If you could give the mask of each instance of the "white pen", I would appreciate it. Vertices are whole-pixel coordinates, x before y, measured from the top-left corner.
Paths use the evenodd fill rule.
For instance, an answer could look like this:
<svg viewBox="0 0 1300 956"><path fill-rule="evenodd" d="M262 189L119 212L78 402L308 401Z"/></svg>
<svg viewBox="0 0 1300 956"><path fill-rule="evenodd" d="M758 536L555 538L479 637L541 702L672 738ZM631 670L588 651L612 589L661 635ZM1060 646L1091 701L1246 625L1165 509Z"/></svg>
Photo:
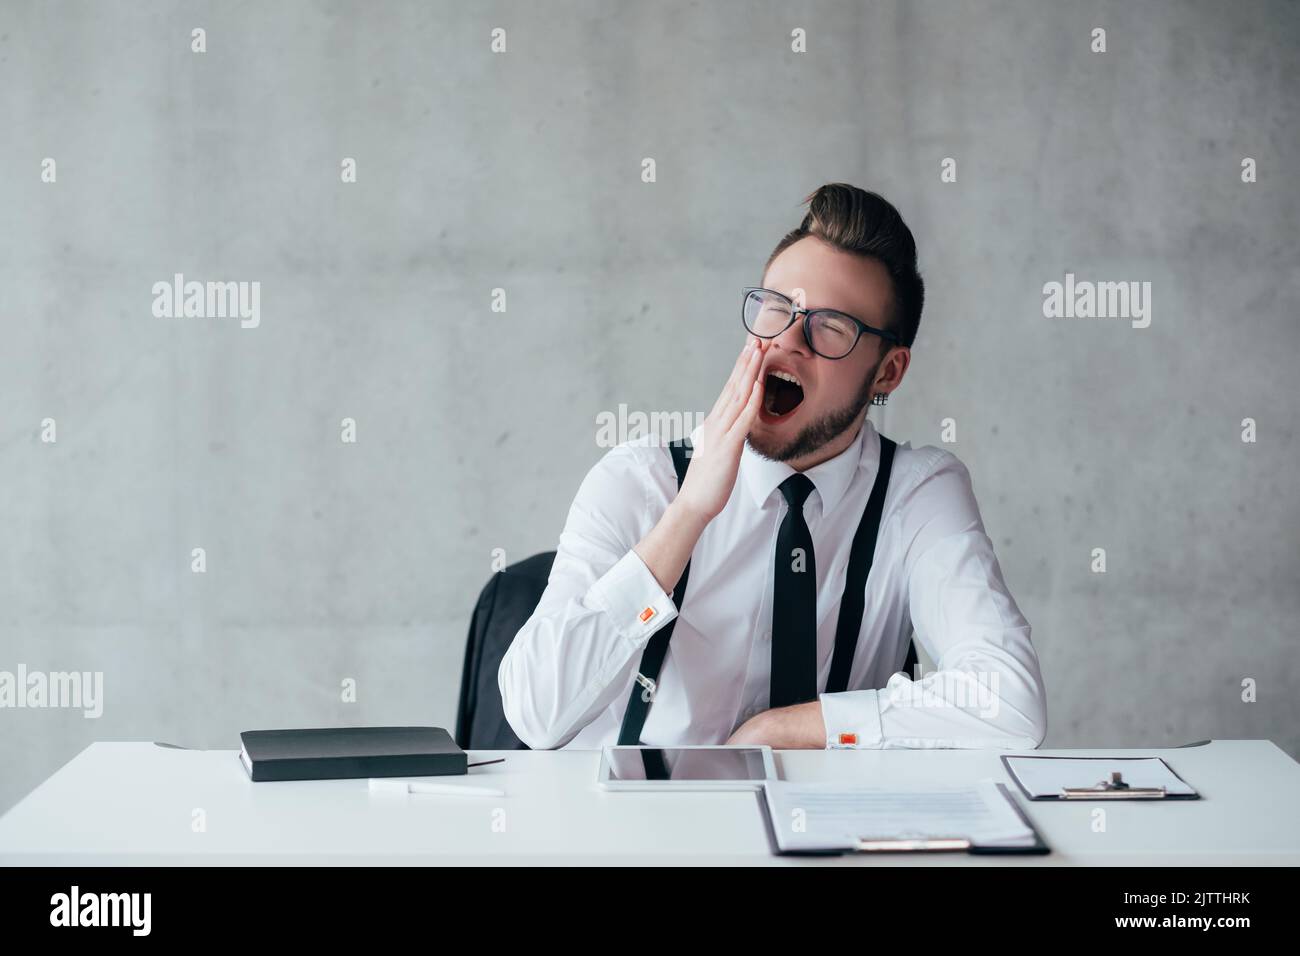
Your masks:
<svg viewBox="0 0 1300 956"><path fill-rule="evenodd" d="M369 789L373 792L384 792L453 795L506 797L506 793L499 789L481 786L406 780L399 778L369 778Z"/></svg>

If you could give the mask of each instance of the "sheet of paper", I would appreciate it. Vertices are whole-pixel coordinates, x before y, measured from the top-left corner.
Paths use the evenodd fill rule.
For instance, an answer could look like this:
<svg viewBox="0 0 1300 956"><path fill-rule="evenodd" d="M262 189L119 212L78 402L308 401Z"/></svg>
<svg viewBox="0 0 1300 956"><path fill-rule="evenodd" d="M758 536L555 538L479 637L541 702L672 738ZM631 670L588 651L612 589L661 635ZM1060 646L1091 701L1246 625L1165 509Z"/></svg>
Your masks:
<svg viewBox="0 0 1300 956"><path fill-rule="evenodd" d="M779 848L786 850L801 850L855 847L859 839L917 839L966 838L976 845L1021 846L1033 844L1034 836L991 780L965 787L892 789L851 786L841 784L769 781L764 788Z"/></svg>
<svg viewBox="0 0 1300 956"><path fill-rule="evenodd" d="M1111 758L1101 759L1022 757L1008 757L1006 762L1015 777L1029 794L1036 796L1059 796L1063 787L1092 787L1102 780L1110 780L1112 772L1121 772L1123 781L1133 787L1165 787L1168 794L1194 794L1194 789L1179 779L1160 758Z"/></svg>

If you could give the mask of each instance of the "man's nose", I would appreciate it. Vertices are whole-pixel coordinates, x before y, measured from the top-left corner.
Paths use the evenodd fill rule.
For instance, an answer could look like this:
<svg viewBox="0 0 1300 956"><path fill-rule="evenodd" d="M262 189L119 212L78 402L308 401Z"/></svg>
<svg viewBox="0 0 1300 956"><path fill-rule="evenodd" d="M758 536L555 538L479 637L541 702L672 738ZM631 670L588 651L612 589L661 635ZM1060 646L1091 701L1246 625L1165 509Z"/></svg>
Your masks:
<svg viewBox="0 0 1300 956"><path fill-rule="evenodd" d="M811 355L804 333L804 313L797 313L794 322L782 333L772 340L772 344L787 352L796 353L807 356Z"/></svg>

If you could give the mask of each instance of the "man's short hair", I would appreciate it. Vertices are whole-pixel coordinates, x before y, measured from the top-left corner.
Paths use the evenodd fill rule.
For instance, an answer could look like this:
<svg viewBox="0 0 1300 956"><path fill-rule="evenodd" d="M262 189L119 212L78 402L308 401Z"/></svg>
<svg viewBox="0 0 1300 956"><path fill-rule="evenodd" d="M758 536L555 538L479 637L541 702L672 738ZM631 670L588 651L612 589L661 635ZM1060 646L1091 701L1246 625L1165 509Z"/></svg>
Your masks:
<svg viewBox="0 0 1300 956"><path fill-rule="evenodd" d="M764 274L775 258L788 246L807 236L815 236L846 252L874 258L884 266L892 282L893 300L885 329L895 333L906 346L911 347L918 330L924 298L924 284L917 268L917 251L913 235L895 207L878 194L845 183L830 183L822 186L803 200L810 207L800 226L787 234L778 244L764 267Z"/></svg>

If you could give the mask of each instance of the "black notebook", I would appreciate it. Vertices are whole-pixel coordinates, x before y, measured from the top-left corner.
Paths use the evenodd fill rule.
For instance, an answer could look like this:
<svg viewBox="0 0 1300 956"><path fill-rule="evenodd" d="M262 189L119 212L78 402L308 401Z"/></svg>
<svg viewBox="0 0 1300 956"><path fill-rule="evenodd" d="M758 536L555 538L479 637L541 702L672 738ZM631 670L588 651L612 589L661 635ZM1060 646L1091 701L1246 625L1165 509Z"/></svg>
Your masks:
<svg viewBox="0 0 1300 956"><path fill-rule="evenodd" d="M240 759L253 782L270 781L467 774L467 755L454 742L447 730L437 727L354 727L339 728L260 730L243 732Z"/></svg>

